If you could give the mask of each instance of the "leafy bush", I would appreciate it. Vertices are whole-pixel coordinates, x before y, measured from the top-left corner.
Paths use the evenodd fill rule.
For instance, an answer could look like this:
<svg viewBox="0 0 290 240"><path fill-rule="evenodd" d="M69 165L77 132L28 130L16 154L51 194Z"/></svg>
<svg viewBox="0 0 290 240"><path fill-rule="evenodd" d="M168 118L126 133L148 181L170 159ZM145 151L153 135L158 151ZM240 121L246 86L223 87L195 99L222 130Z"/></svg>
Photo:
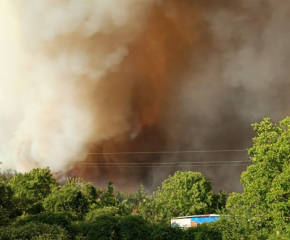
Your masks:
<svg viewBox="0 0 290 240"><path fill-rule="evenodd" d="M68 231L69 233L73 233L74 231L73 227L71 225L72 221L76 220L75 219L71 214L66 212L56 213L49 212L45 212L35 215L26 215L20 218L15 222L14 226L16 227L20 227L25 225L31 222L35 222L42 223L50 225L56 225L61 227Z"/></svg>
<svg viewBox="0 0 290 240"><path fill-rule="evenodd" d="M116 207L102 207L104 208L99 208L92 210L88 213L87 214L85 218L86 221L92 221L97 217L104 215L109 215L114 216L118 215L119 209Z"/></svg>
<svg viewBox="0 0 290 240"><path fill-rule="evenodd" d="M9 224L10 220L9 215L10 217L10 214L8 210L3 208L0 204L0 226L4 226Z"/></svg>
<svg viewBox="0 0 290 240"><path fill-rule="evenodd" d="M47 197L51 192L53 188L55 188L58 184L55 178L54 179L51 172L48 168L40 169L38 168L26 173L15 173L15 176L10 180L8 184L12 189L14 193L13 200L17 208L20 212L24 211L33 214L39 213L43 210L42 203L43 199Z"/></svg>
<svg viewBox="0 0 290 240"><path fill-rule="evenodd" d="M8 170L4 170L4 171L0 169L0 182L5 182L5 183L9 182L9 180L13 178L15 173L14 171L10 169Z"/></svg>
<svg viewBox="0 0 290 240"><path fill-rule="evenodd" d="M122 217L118 216L106 215L102 215L96 217L90 221L85 222L77 227L79 232L78 238L83 239L113 240L117 239L128 240L149 239L150 233L150 228L145 220L138 216L124 216Z"/></svg>
<svg viewBox="0 0 290 240"><path fill-rule="evenodd" d="M210 212L214 212L217 210L213 208L219 205L220 209L222 204L217 204L216 201L222 202L224 201L220 201L220 197L216 197L212 189L211 182L207 180L203 174L199 172L191 172L193 171L183 172L177 171L173 176L169 176L167 179L162 182L162 187L157 190L156 194L157 206L157 210L161 212L165 219L176 216L182 216L198 214L205 214Z"/></svg>
<svg viewBox="0 0 290 240"><path fill-rule="evenodd" d="M84 195L81 190L75 187L67 186L66 185L56 190L45 199L43 204L44 208L48 211L55 212L70 212L76 216L80 218L84 217L84 215L88 212L89 208L89 203L87 199Z"/></svg>
<svg viewBox="0 0 290 240"><path fill-rule="evenodd" d="M157 224L159 225L153 225L152 228L152 232L150 238L150 239L155 240L175 240L181 239L182 233L183 235L183 230L177 227L172 227L169 225L161 224Z"/></svg>
<svg viewBox="0 0 290 240"><path fill-rule="evenodd" d="M131 240L146 239L150 234L150 229L147 223L144 219L139 216L128 215L130 216L125 216L120 218L119 224L120 228L120 239L125 240Z"/></svg>
<svg viewBox="0 0 290 240"><path fill-rule="evenodd" d="M0 181L0 206L1 206L6 209L11 209L12 205L13 205L12 200L13 196L13 192L11 188L6 182L2 181L1 183Z"/></svg>
<svg viewBox="0 0 290 240"><path fill-rule="evenodd" d="M13 196L13 192L10 186L4 181L0 181L0 226L3 226L8 224L11 218L13 218L15 214L15 208L13 200L12 202Z"/></svg>
<svg viewBox="0 0 290 240"><path fill-rule="evenodd" d="M117 217L110 215L103 215L93 219L92 221L83 223L84 224L79 224L78 229L80 233L78 237L81 239L94 240L96 239L101 240L112 240L119 239L119 217Z"/></svg>
<svg viewBox="0 0 290 240"><path fill-rule="evenodd" d="M55 239L64 240L69 239L69 236L66 230L56 225L50 225L42 223L31 222L19 227L4 227L0 228L0 239L2 240L23 239Z"/></svg>
<svg viewBox="0 0 290 240"><path fill-rule="evenodd" d="M203 223L203 224L196 227L187 228L184 232L183 234L183 238L181 239L188 240L194 239L197 240L218 240L222 239L222 233L211 223Z"/></svg>

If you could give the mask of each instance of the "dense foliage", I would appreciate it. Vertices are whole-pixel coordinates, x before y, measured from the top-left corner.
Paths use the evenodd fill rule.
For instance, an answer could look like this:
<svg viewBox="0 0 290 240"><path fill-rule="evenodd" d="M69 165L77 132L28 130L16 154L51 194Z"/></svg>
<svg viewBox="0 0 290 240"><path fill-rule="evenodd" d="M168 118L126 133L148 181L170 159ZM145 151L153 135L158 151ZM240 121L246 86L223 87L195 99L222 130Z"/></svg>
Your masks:
<svg viewBox="0 0 290 240"><path fill-rule="evenodd" d="M171 178L171 176L162 183L162 187L158 189L157 194L157 203L158 207L164 215L164 218L168 218L177 216L196 215L211 213L216 211L215 206L218 205L214 202L217 198L212 190L211 182L206 179L201 173L197 172L182 172L178 171Z"/></svg>
<svg viewBox="0 0 290 240"><path fill-rule="evenodd" d="M0 174L0 239L135 239L152 239L156 240L189 239L290 239L290 118L288 117L276 125L269 118L265 118L262 122L253 124L254 129L258 135L253 139L253 146L248 150L252 165L242 174L241 179L244 189L243 193L232 193L227 200L227 195L223 190L218 194L214 193L210 182L200 172L176 172L173 176L169 176L156 191L150 194L142 185L138 191L134 193L119 192L114 189L112 181L108 183L107 189L97 188L90 183L86 183L81 179L68 179L63 185L59 185L49 169L35 169L25 174L6 172ZM194 228L183 229L170 226L170 218L187 215L207 214L218 213L222 216L220 220L213 223L203 224Z"/></svg>
<svg viewBox="0 0 290 240"><path fill-rule="evenodd" d="M228 200L227 205L230 214L233 215L238 227L235 234L246 235L252 235L254 230L258 237L267 239L268 234L286 234L290 239L290 228L288 223L290 215L290 123L290 118L288 117L283 120L278 125L271 122L270 118L266 118L260 123L252 124L258 136L253 139L253 147L248 150L250 156L250 160L253 164L242 174L241 179L244 189L244 193L232 193Z"/></svg>

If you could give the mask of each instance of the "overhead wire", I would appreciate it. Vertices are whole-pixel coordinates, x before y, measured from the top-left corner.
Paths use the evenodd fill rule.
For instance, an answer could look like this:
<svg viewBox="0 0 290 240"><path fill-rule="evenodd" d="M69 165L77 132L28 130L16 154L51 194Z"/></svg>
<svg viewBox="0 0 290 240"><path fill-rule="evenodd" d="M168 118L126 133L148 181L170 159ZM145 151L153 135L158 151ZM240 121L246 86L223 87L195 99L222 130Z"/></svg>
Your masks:
<svg viewBox="0 0 290 240"><path fill-rule="evenodd" d="M120 167L120 166L137 168L138 167L144 168L145 167L155 167L188 166L215 166L219 167L224 166L247 166L251 165L248 159L246 160L236 160L232 161L228 160L226 161L200 161L178 162L71 162L70 164L81 166L85 166L112 167ZM195 150L173 151L146 151L124 152L97 152L79 153L85 155L122 155L143 154L181 154L186 153L184 154L191 153L212 153L235 152L246 152L248 149L220 149L216 150Z"/></svg>
<svg viewBox="0 0 290 240"><path fill-rule="evenodd" d="M221 149L223 150L193 150L175 151L144 151L126 152L95 152L81 153L79 154L86 155L121 155L138 154L173 154L192 153L209 153L228 152L245 152L248 150L246 149L241 149L227 150Z"/></svg>
<svg viewBox="0 0 290 240"><path fill-rule="evenodd" d="M218 167L237 166L235 167L242 166L249 166L253 164L248 161L250 160L241 160L237 161L205 161L199 162L195 161L187 162L159 162L161 163L153 162L142 162L144 163L136 162L100 162L72 162L71 164L78 166L85 167L83 166L102 167L127 167L142 168L146 168L177 167L183 166L192 167L210 167L208 166L214 167L214 166Z"/></svg>
<svg viewBox="0 0 290 240"><path fill-rule="evenodd" d="M179 165L184 164L188 165L195 164L206 164L225 163L242 163L249 162L249 160L241 160L239 161L204 161L196 162L198 161L188 162L148 162L142 162L144 163L136 162L86 162L73 162L70 164L75 164L94 165Z"/></svg>
<svg viewBox="0 0 290 240"><path fill-rule="evenodd" d="M247 164L231 165L217 165L213 164L207 165L182 165L184 164L175 166L176 167L184 166L191 167L236 167L245 166L249 166L252 164ZM137 166L129 165L125 167L128 168L168 168L173 166L152 165L150 166L146 165L142 166ZM107 167L109 166L107 165L98 165L98 167ZM121 166L112 165L108 167L119 167L118 168Z"/></svg>
<svg viewBox="0 0 290 240"><path fill-rule="evenodd" d="M136 168L160 168L177 167L183 166L192 167L210 167L208 166L215 167L234 167L245 166L249 166L253 164L249 163L244 163L242 164L206 164L190 165L186 164L172 165L125 165L104 165L88 164L91 167L118 167L118 168L122 167L131 168L129 167ZM88 165L86 164L77 164L77 166L85 167L84 166L84 165ZM52 165L55 166L57 165Z"/></svg>

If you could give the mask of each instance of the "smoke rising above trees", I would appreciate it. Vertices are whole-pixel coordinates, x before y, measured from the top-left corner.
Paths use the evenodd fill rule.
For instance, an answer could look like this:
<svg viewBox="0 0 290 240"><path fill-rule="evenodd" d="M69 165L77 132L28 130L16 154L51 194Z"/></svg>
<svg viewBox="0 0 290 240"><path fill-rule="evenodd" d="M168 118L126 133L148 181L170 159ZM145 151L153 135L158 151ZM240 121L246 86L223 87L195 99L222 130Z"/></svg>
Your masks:
<svg viewBox="0 0 290 240"><path fill-rule="evenodd" d="M0 8L0 46L0 155L5 167L27 172L33 168L49 166L54 172L63 175L84 177L88 180L103 183L117 179L120 188L131 188L143 182L154 186L177 169L153 169L110 167L99 167L91 165L74 165L75 162L89 163L100 162L131 162L193 160L239 160L245 157L234 153L207 155L136 155L132 156L100 155L87 155L82 153L93 152L145 151L211 149L246 149L250 144L249 140L252 134L250 124L270 115L274 120L284 117L289 111L288 77L289 73L288 61L290 55L288 27L290 4L280 1L218 1L128 0L121 3L116 0L105 1L99 0L82 1L70 0L49 1L41 0L4 1ZM202 171L221 188L240 189L231 182L237 182L243 167L236 168L225 166L218 168L200 167L192 170Z"/></svg>

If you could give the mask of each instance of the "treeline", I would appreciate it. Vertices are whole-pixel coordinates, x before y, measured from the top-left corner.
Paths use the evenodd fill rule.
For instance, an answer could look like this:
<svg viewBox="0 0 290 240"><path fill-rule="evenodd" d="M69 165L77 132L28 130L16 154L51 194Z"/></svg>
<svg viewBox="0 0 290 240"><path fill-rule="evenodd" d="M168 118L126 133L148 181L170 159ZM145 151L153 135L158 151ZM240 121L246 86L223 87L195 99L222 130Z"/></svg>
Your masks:
<svg viewBox="0 0 290 240"><path fill-rule="evenodd" d="M252 164L241 176L241 182L244 188L243 193L231 193L228 198L224 190L217 194L213 192L210 182L199 172L176 172L173 176L169 176L155 192L150 195L142 185L136 193L127 193L116 191L110 181L106 189L98 188L80 179L68 179L62 186L57 182L48 168L42 169L34 169L27 173L1 173L0 178L0 239L157 239L163 240L171 239L290 239L290 130L290 118L286 118L277 125L267 118L260 123L252 124L257 135L253 140L253 147L249 149L250 160ZM222 215L219 221L187 229L181 229L169 226L171 217L215 213Z"/></svg>
<svg viewBox="0 0 290 240"><path fill-rule="evenodd" d="M116 191L113 187L113 183L109 181L107 189L97 188L81 179L67 179L64 185L60 185L52 175L48 167L44 169L34 169L28 173L2 174L0 184L0 239L161 239L202 239L206 235L211 239L220 239L222 234L211 225L205 225L201 227L184 230L170 227L170 218L177 216L210 213L220 211L225 205L227 195L223 192L216 194L212 191L211 184L200 172L179 172L165 180L160 188L152 194L148 194L142 185L136 193L127 193Z"/></svg>

